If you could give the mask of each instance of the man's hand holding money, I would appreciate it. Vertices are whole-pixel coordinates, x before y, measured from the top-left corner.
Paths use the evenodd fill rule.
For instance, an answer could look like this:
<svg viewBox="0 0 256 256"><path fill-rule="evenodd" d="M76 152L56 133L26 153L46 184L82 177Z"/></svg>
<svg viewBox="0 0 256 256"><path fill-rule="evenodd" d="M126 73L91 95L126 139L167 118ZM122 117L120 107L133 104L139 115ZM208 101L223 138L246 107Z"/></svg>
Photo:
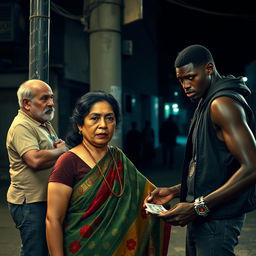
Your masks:
<svg viewBox="0 0 256 256"><path fill-rule="evenodd" d="M145 210L149 213L158 215L159 213L167 211L167 209L165 209L163 205L153 204L149 203L145 203L146 207Z"/></svg>

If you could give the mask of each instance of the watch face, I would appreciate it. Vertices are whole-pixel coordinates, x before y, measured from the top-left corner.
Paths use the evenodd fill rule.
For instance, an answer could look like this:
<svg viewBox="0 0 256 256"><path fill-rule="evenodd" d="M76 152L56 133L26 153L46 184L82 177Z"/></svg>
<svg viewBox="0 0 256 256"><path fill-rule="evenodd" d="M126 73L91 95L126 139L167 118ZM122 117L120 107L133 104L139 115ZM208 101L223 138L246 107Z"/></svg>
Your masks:
<svg viewBox="0 0 256 256"><path fill-rule="evenodd" d="M207 216L208 210L204 205L199 205L195 208L197 213L197 214L201 216Z"/></svg>
<svg viewBox="0 0 256 256"><path fill-rule="evenodd" d="M208 207L205 204L202 198L200 201L200 198L197 198L194 203L194 208L197 214L200 216L206 217L209 211Z"/></svg>
<svg viewBox="0 0 256 256"><path fill-rule="evenodd" d="M198 209L199 212L203 214L206 213L206 209L202 206L201 205Z"/></svg>

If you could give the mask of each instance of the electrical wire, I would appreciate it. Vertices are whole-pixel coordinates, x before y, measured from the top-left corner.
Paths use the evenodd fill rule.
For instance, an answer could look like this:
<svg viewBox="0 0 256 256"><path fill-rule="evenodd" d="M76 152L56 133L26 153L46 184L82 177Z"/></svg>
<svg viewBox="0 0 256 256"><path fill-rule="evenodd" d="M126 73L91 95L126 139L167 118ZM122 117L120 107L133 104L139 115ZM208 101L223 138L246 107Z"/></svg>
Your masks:
<svg viewBox="0 0 256 256"><path fill-rule="evenodd" d="M72 14L62 7L51 1L51 10L60 15L70 19L82 22L83 15L74 15Z"/></svg>
<svg viewBox="0 0 256 256"><path fill-rule="evenodd" d="M196 11L207 14L218 16L228 17L243 18L247 18L245 19L252 18L256 18L256 15L247 14L229 13L219 12L213 11L198 7L194 6L183 1L177 0L165 0L168 2L179 6L188 9L195 11Z"/></svg>
<svg viewBox="0 0 256 256"><path fill-rule="evenodd" d="M93 10L102 4L112 4L121 5L118 3L113 2L106 0L93 0L89 5L85 6L84 5L84 10L82 15L74 15L59 5L51 1L51 10L60 15L66 18L78 21L82 23L84 26L86 31L87 30L88 30L89 25L89 21L91 13Z"/></svg>

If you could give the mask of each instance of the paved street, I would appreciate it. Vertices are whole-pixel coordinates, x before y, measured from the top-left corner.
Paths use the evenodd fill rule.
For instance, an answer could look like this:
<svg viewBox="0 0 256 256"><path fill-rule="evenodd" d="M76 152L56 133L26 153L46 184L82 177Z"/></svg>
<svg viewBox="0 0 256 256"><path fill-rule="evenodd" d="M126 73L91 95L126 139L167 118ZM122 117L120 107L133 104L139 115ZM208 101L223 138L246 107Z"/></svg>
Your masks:
<svg viewBox="0 0 256 256"><path fill-rule="evenodd" d="M3 178L0 182L0 229L0 256L18 256L19 248L19 235L10 217L5 200L5 196L8 185L8 181ZM158 160L149 168L141 168L141 172L151 180L155 185L160 186L170 186L179 183L180 177L180 173L178 170L180 167L182 160L183 151L183 147L179 146L177 149L175 159L174 168L170 169L161 166ZM240 239L240 243L236 250L236 256L256 256L256 211L248 213L245 225L242 232ZM173 227L172 232L168 256L184 256L185 228L179 227Z"/></svg>

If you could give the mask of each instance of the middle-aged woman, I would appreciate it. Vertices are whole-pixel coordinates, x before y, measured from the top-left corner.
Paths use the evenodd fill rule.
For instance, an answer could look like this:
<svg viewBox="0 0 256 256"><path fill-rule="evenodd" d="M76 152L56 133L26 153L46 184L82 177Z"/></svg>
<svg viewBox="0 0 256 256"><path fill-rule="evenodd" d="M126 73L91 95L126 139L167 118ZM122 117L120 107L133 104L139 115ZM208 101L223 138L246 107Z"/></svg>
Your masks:
<svg viewBox="0 0 256 256"><path fill-rule="evenodd" d="M49 181L48 192L48 206L46 223L47 233L47 242L51 256L66 256L70 255L79 256L108 256L167 255L170 229L163 221L146 215L143 206L143 199L154 189L154 185L147 180L135 167L119 148L108 145L120 120L120 111L116 99L110 94L100 91L86 93L78 101L73 112L72 120L72 128L66 140L71 149L65 153L57 160Z"/></svg>

